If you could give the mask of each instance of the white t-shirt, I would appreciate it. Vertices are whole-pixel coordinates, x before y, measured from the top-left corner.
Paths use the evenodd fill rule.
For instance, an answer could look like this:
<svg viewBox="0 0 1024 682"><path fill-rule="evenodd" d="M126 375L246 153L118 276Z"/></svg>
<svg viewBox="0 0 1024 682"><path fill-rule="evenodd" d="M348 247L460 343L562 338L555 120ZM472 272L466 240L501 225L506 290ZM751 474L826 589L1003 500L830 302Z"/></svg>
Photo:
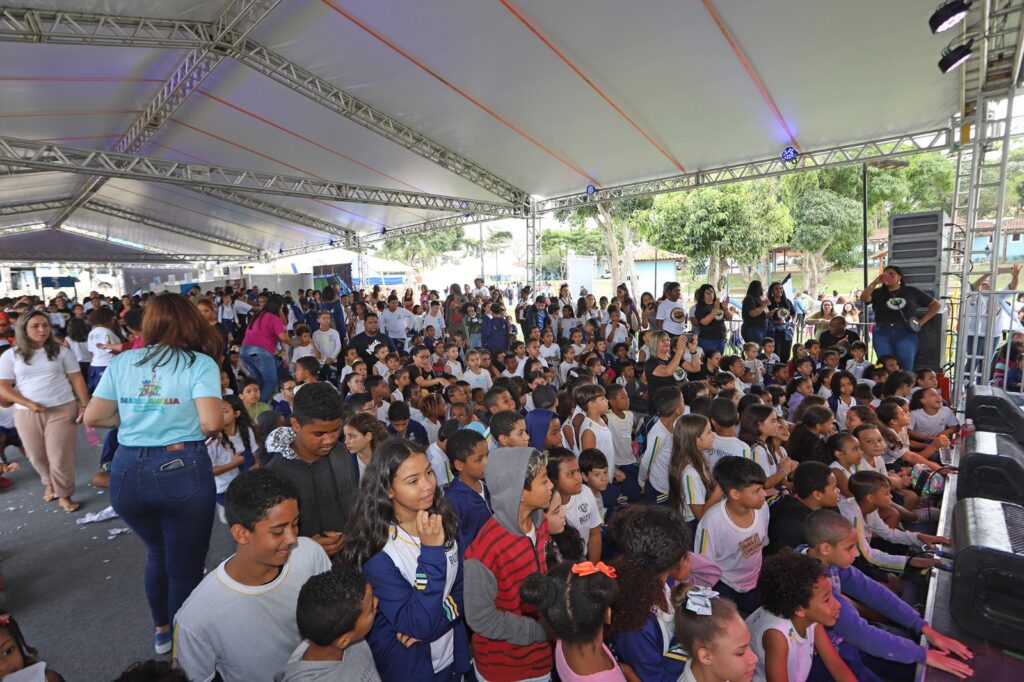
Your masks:
<svg viewBox="0 0 1024 682"><path fill-rule="evenodd" d="M231 447L222 444L220 438L211 443L207 447L212 466L216 467L225 465L230 463L236 454L241 454L245 449L240 429L236 431L235 435L227 437ZM228 486L239 474L239 468L237 467L216 476L215 475L216 493L225 493ZM249 442L251 447L255 447L257 443L254 432L249 429Z"/></svg>
<svg viewBox="0 0 1024 682"><path fill-rule="evenodd" d="M421 546L419 538L414 537L399 528L393 526L382 552L386 554L409 584L415 586L417 582L417 570ZM454 662L454 629L451 629L430 644L432 666L435 673L445 669ZM455 582L459 567L457 543L453 543L452 548L445 551L447 560L446 581L441 603L447 601Z"/></svg>
<svg viewBox="0 0 1024 682"><path fill-rule="evenodd" d="M582 423L580 429L581 443L583 432L589 430L594 434L596 442L595 447L601 451L605 456L608 461L608 473L609 481L613 481L616 467L615 450L615 445L613 436L609 426L602 421L594 421L588 417Z"/></svg>
<svg viewBox="0 0 1024 682"><path fill-rule="evenodd" d="M662 329L667 332L673 335L679 335L686 331L688 318L687 309L681 299L674 301L670 301L667 298L659 303L656 314L656 319L663 321Z"/></svg>
<svg viewBox="0 0 1024 682"><path fill-rule="evenodd" d="M541 344L540 349L540 356L547 364L546 366L558 363L561 355L561 348L556 344L552 343L550 347Z"/></svg>
<svg viewBox="0 0 1024 682"><path fill-rule="evenodd" d="M629 338L627 325L620 321L615 327L614 334L608 343L610 348L614 346L614 344L623 343ZM602 329L602 337L607 340L612 331L609 324L604 326Z"/></svg>
<svg viewBox="0 0 1024 682"><path fill-rule="evenodd" d="M777 464L765 446L760 443L756 443L750 448L748 457L761 466L765 473L766 478L773 476L777 473Z"/></svg>
<svg viewBox="0 0 1024 682"><path fill-rule="evenodd" d="M632 412L626 411L622 420L610 410L607 414L609 428L611 433L614 449L614 456L616 467L626 466L636 464L636 459L633 452L633 431L634 417Z"/></svg>
<svg viewBox="0 0 1024 682"><path fill-rule="evenodd" d="M910 414L911 418L911 423L910 428L914 431L925 436L936 436L946 429L956 426L959 424L953 411L948 406L941 406L936 415L928 415L924 409L920 409L912 410Z"/></svg>
<svg viewBox="0 0 1024 682"><path fill-rule="evenodd" d="M864 371L873 364L868 360L866 358L859 363L856 360L852 359L847 360L846 367L846 371L851 372L858 381L862 380Z"/></svg>
<svg viewBox="0 0 1024 682"><path fill-rule="evenodd" d="M412 314L404 308L400 307L394 311L384 310L379 315L379 321L382 329L389 338L403 340L406 338L406 334L412 322Z"/></svg>
<svg viewBox="0 0 1024 682"><path fill-rule="evenodd" d="M318 329L312 333L312 340L319 350L323 361L329 358L337 358L341 350L341 343L340 336L337 330L333 329L322 331Z"/></svg>
<svg viewBox="0 0 1024 682"><path fill-rule="evenodd" d="M14 414L15 406L5 407L0 406L0 428L13 429L15 428Z"/></svg>
<svg viewBox="0 0 1024 682"><path fill-rule="evenodd" d="M851 395L849 404L845 403L842 397L837 396L837 408L835 414L836 422L840 431L846 431L846 418L850 408L857 404L856 400Z"/></svg>
<svg viewBox="0 0 1024 682"><path fill-rule="evenodd" d="M485 392L492 387L493 382L489 371L478 368L475 374L472 369L468 369L461 375L460 379L469 383L471 391L477 388L482 388Z"/></svg>
<svg viewBox="0 0 1024 682"><path fill-rule="evenodd" d="M0 357L0 379L9 380L15 383L17 389L25 398L48 407L54 407L66 404L75 398L71 385L66 375L74 373L81 374L81 369L70 350L62 346L56 358L48 360L45 353L42 349L35 350L30 358L30 363L26 364L17 349L9 350ZM23 410L29 409L17 403L14 409Z"/></svg>
<svg viewBox="0 0 1024 682"><path fill-rule="evenodd" d="M567 525L571 526L579 532L583 540L585 554L591 529L599 527L603 524L596 499L591 489L584 484L580 493L573 495L563 507Z"/></svg>
<svg viewBox="0 0 1024 682"><path fill-rule="evenodd" d="M445 329L445 323L443 315L440 314L436 315L426 314L423 319L423 326L424 330L428 326L433 326L438 338L441 336L441 332Z"/></svg>
<svg viewBox="0 0 1024 682"><path fill-rule="evenodd" d="M89 350L88 341L83 341L81 342L68 339L68 344L78 363L90 363L92 359L92 354Z"/></svg>
<svg viewBox="0 0 1024 682"><path fill-rule="evenodd" d="M671 432L666 428L659 418L648 432L645 452L641 458L638 478L642 485L645 480L659 493L667 496L669 489L669 464L671 459L672 445L673 440Z"/></svg>
<svg viewBox="0 0 1024 682"><path fill-rule="evenodd" d="M750 446L735 437L725 437L721 436L716 433L713 437L713 442L712 447L704 452L704 456L710 471L713 470L716 463L724 456L737 456L751 459Z"/></svg>
<svg viewBox="0 0 1024 682"><path fill-rule="evenodd" d="M437 485L442 486L446 485L450 482L452 477L448 458L446 454L436 442L432 442L427 449L426 454L430 463L435 476Z"/></svg>
<svg viewBox="0 0 1024 682"><path fill-rule="evenodd" d="M722 581L738 592L744 593L755 589L762 562L762 550L768 543L767 531L769 518L767 504L754 511L752 524L745 528L738 527L730 517L724 499L708 509L698 525L696 536L696 548L699 553L705 555L722 569Z"/></svg>
<svg viewBox="0 0 1024 682"><path fill-rule="evenodd" d="M87 342L89 350L92 354L91 366L96 367L105 367L109 365L115 354L110 350L97 348L97 344L120 344L121 342L112 331L104 327L96 327L90 331Z"/></svg>
<svg viewBox="0 0 1024 682"><path fill-rule="evenodd" d="M299 346L297 345L292 348L292 352L291 363L293 372L294 372L294 368L298 360L304 357L315 357L315 349L316 347L314 343L311 343L306 346Z"/></svg>
<svg viewBox="0 0 1024 682"><path fill-rule="evenodd" d="M687 465L684 469L682 476L683 508L684 521L692 521L696 516L690 506L692 504L705 504L707 499L708 491L701 478L698 471L691 465Z"/></svg>
<svg viewBox="0 0 1024 682"><path fill-rule="evenodd" d="M470 295L474 298L478 296L485 300L491 298L491 293L486 287L482 287L471 290Z"/></svg>
<svg viewBox="0 0 1024 682"><path fill-rule="evenodd" d="M225 682L247 682L266 679L286 664L294 650L302 641L295 619L296 602L302 585L312 576L330 570L330 559L321 547L309 538L299 537L297 544L277 577L269 583L258 586L243 585L230 577L225 569L226 560L204 578L177 612L174 629L175 657L179 666L192 681L209 682L218 673ZM244 632L259 633L256 640L238 636Z"/></svg>
<svg viewBox="0 0 1024 682"><path fill-rule="evenodd" d="M777 630L788 640L787 679L793 682L799 682L807 679L813 662L815 630L818 623L810 623L803 638L798 634L790 619L780 617L773 614L762 607L758 609L746 619L751 638L751 649L757 654L758 660L757 667L753 680L757 682L763 682L767 680L765 668L765 649L762 636L769 630Z"/></svg>
<svg viewBox="0 0 1024 682"><path fill-rule="evenodd" d="M450 360L445 362L445 373L454 377L458 380L461 380L463 369L461 364L458 360L452 361Z"/></svg>

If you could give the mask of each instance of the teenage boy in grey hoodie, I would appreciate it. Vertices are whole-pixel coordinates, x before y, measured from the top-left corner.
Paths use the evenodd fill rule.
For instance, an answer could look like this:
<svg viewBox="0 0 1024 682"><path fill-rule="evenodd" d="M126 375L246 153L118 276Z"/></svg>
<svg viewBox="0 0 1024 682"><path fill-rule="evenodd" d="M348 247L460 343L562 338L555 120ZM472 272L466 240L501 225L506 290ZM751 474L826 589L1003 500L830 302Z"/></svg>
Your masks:
<svg viewBox="0 0 1024 682"><path fill-rule="evenodd" d="M464 604L467 622L473 631L472 644L475 667L480 676L491 682L509 682L541 678L549 675L554 665L552 647L537 610L520 602L519 591L526 577L537 572L546 572L544 557L548 533L545 511L550 502L552 486L546 474L546 455L530 446L492 449L485 470L494 515L481 529L464 555Z"/></svg>

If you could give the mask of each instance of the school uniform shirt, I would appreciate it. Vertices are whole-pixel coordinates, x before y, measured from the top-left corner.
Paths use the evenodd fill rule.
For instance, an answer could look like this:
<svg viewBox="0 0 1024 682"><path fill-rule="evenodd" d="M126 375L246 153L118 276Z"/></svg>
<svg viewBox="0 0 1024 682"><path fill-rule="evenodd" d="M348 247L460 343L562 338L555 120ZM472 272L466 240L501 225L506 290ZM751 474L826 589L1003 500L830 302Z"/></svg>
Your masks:
<svg viewBox="0 0 1024 682"><path fill-rule="evenodd" d="M663 322L662 329L673 336L678 336L686 331L689 315L686 307L681 298L675 301L671 301L667 299L661 301L658 306L656 314L656 319Z"/></svg>
<svg viewBox="0 0 1024 682"><path fill-rule="evenodd" d="M423 318L423 326L424 330L428 326L433 326L436 332L437 338L441 337L442 333L446 326L443 315L436 315L426 314Z"/></svg>
<svg viewBox="0 0 1024 682"><path fill-rule="evenodd" d="M291 655L288 662L274 677L274 682L381 682L369 645L364 640L360 640L344 649L344 658L340 661L302 660L310 645L309 641L304 640Z"/></svg>
<svg viewBox="0 0 1024 682"><path fill-rule="evenodd" d="M633 449L633 432L634 416L632 412L627 410L621 419L610 410L606 415L612 439L615 464L616 468L637 464Z"/></svg>
<svg viewBox="0 0 1024 682"><path fill-rule="evenodd" d="M741 528L734 523L727 511L724 499L708 509L698 525L696 536L696 550L714 561L723 571L721 581L738 592L745 593L755 588L761 567L762 551L768 544L768 534L769 512L766 504L753 512L753 522L749 527Z"/></svg>
<svg viewBox="0 0 1024 682"><path fill-rule="evenodd" d="M379 320L381 328L389 339L398 340L404 342L414 316L406 309L399 307L395 311L385 310L379 314Z"/></svg>
<svg viewBox="0 0 1024 682"><path fill-rule="evenodd" d="M553 343L549 346L543 345L540 346L540 357L547 362L546 366L550 366L553 364L558 364L561 356L561 350L559 346Z"/></svg>
<svg viewBox="0 0 1024 682"><path fill-rule="evenodd" d="M447 361L445 364L445 373L454 377L458 380L461 379L463 372L462 364L457 360L455 361Z"/></svg>
<svg viewBox="0 0 1024 682"><path fill-rule="evenodd" d="M88 341L80 342L68 339L68 344L77 362L81 364L90 364L92 359L93 355L89 349Z"/></svg>
<svg viewBox="0 0 1024 682"><path fill-rule="evenodd" d="M322 361L326 361L329 358L337 358L341 351L341 340L338 331L334 329L330 329L323 331L318 329L312 332L312 340L320 352Z"/></svg>
<svg viewBox="0 0 1024 682"><path fill-rule="evenodd" d="M690 521L695 519L695 515L690 506L692 504L705 504L708 495L708 491L696 469L691 465L687 465L682 474L683 508L683 516L685 521Z"/></svg>
<svg viewBox="0 0 1024 682"><path fill-rule="evenodd" d="M911 423L910 428L914 431L924 436L938 436L942 431L960 425L952 410L946 406L942 406L935 415L930 415L923 409L912 410L910 414L911 418Z"/></svg>
<svg viewBox="0 0 1024 682"><path fill-rule="evenodd" d="M580 427L580 435L581 439L584 432L589 430L594 434L596 441L595 447L604 454L608 462L608 480L613 482L616 469L615 446L614 438L609 426L600 420L596 421L586 417Z"/></svg>
<svg viewBox="0 0 1024 682"><path fill-rule="evenodd" d="M420 540L397 526L392 526L383 549L364 563L363 571L378 601L378 613L367 639L383 680L433 681L433 675L455 664L457 672L469 669L468 641L462 618L463 571L456 542L449 549L443 546L422 546ZM397 632L410 636L429 646L404 647L397 639Z"/></svg>
<svg viewBox="0 0 1024 682"><path fill-rule="evenodd" d="M620 660L631 666L643 682L676 682L690 657L676 640L674 626L674 609L672 605L671 590L675 583L671 578L663 587L668 611L662 611L660 607L653 607L647 619L641 629L620 632L613 636L611 642Z"/></svg>
<svg viewBox="0 0 1024 682"><path fill-rule="evenodd" d="M713 446L704 452L704 456L710 472L721 458L725 456L736 456L751 459L750 446L734 436L725 437L721 436L716 433L713 437Z"/></svg>
<svg viewBox="0 0 1024 682"><path fill-rule="evenodd" d="M207 446L209 456L213 467L219 467L230 463L237 454L241 454L246 450L240 428L234 435L227 438L231 446L224 445L219 437ZM216 493L224 493L229 485L238 475L241 467L236 467L215 477ZM255 446L256 442L255 433L250 429L248 434L250 446Z"/></svg>
<svg viewBox="0 0 1024 682"><path fill-rule="evenodd" d="M766 478L773 476L777 473L777 462L764 444L760 443L756 443L749 448L747 458L751 459L761 466L765 473Z"/></svg>
<svg viewBox="0 0 1024 682"><path fill-rule="evenodd" d="M458 535L459 547L463 549L468 548L481 529L493 515L490 492L485 482L481 481L482 492L478 492L456 476L451 481L445 489L445 496L455 511L459 521L458 528Z"/></svg>
<svg viewBox="0 0 1024 682"><path fill-rule="evenodd" d="M578 530L583 540L585 557L589 539L590 530L601 526L603 522L594 493L585 483L580 493L573 495L563 507L565 514L566 524Z"/></svg>
<svg viewBox="0 0 1024 682"><path fill-rule="evenodd" d="M93 367L108 367L114 356L113 350L97 348L97 344L120 344L121 342L110 329L103 327L96 327L90 331L87 342L89 351L92 355L92 359L89 364Z"/></svg>
<svg viewBox="0 0 1024 682"><path fill-rule="evenodd" d="M777 616L761 607L749 616L746 621L751 635L751 649L757 654L758 660L757 667L753 680L757 682L766 682L765 659L766 652L763 642L763 635L770 630L776 630L786 638L788 643L787 679L796 682L807 680L811 669L814 653L814 640L817 623L811 623L802 638L797 632L790 619Z"/></svg>
<svg viewBox="0 0 1024 682"><path fill-rule="evenodd" d="M493 381L489 372L482 369L478 369L478 373L474 373L472 370L468 369L461 375L460 379L469 383L471 391L477 388L482 388L485 392L492 387Z"/></svg>
<svg viewBox="0 0 1024 682"><path fill-rule="evenodd" d="M865 359L858 363L855 359L852 358L846 361L846 371L847 371L854 375L858 382L862 380L864 371L873 364L869 360Z"/></svg>
<svg viewBox="0 0 1024 682"><path fill-rule="evenodd" d="M872 530L874 523L870 528L856 501L851 497L840 499L838 507L841 514L851 522L857 533L857 547L861 555L871 564L881 569L894 572L903 572L909 557L890 554L872 547L870 543L873 536ZM878 512L872 512L876 517Z"/></svg>
<svg viewBox="0 0 1024 682"><path fill-rule="evenodd" d="M519 359L515 373L515 377L524 377L525 367L526 363L531 359L528 355L524 357ZM537 358L540 362L542 366L545 370L548 366L545 360L541 357Z"/></svg>
<svg viewBox="0 0 1024 682"><path fill-rule="evenodd" d="M435 441L427 449L426 454L430 463L435 476L437 485L442 486L446 485L452 480L452 473L447 455Z"/></svg>
<svg viewBox="0 0 1024 682"><path fill-rule="evenodd" d="M315 351L316 347L314 343L311 343L306 346L293 346L292 351L291 364L293 373L298 360L304 357L315 357Z"/></svg>
<svg viewBox="0 0 1024 682"><path fill-rule="evenodd" d="M837 426L840 431L846 431L846 418L850 408L857 404L856 400L851 395L849 404L845 402L838 396L832 395L829 401L829 405L832 409L835 415Z"/></svg>
<svg viewBox="0 0 1024 682"><path fill-rule="evenodd" d="M296 545L276 578L267 584L256 586L245 585L234 580L225 570L227 559L201 581L176 614L174 626L174 659L191 681L208 682L218 675L225 682L250 682L263 679L286 665L292 653L302 640L295 619L295 609L300 588L311 577L331 569L330 560L322 548L311 539L299 537ZM245 632L258 633L257 642L238 635Z"/></svg>
<svg viewBox="0 0 1024 682"><path fill-rule="evenodd" d="M623 322L619 322L615 327L614 334L608 344L610 348L616 344L626 342L629 337L628 328ZM612 331L609 327L611 325L605 325L602 329L602 337L607 340Z"/></svg>
<svg viewBox="0 0 1024 682"><path fill-rule="evenodd" d="M669 487L669 464L671 457L673 435L664 425L659 418L648 432L646 450L641 458L638 479L642 488L645 484L651 484L659 496L659 503L663 495L667 501Z"/></svg>
<svg viewBox="0 0 1024 682"><path fill-rule="evenodd" d="M558 368L557 376L559 384L562 385L566 383L569 370L579 367L577 362L571 362L563 361L559 363Z"/></svg>

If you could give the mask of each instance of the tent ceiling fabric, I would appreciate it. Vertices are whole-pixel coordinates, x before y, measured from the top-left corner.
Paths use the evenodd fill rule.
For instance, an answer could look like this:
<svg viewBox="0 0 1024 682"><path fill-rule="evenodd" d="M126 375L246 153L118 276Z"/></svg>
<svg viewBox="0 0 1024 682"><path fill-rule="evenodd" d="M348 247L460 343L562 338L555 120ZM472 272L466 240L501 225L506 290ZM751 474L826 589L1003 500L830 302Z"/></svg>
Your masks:
<svg viewBox="0 0 1024 682"><path fill-rule="evenodd" d="M930 34L926 21L937 0L841 2L837 0L649 0L644 3L523 0L292 0L281 2L249 37L534 196L547 197L581 191L589 184L607 186L775 156L795 138L799 147L813 149L945 126L959 105L958 78L941 76L934 64L945 41ZM140 151L141 155L492 201L496 195L233 60L227 58ZM121 136L184 55L184 50L0 42L0 117L3 135L106 150ZM155 218L238 241L269 252L328 242L330 235L182 188L114 178L99 191L98 198ZM264 195L263 199L363 233L444 216L434 211ZM191 0L139 3L128 0L36 0L7 6L212 21L224 4ZM68 221L161 248L176 244L185 253L224 253L226 248L81 209ZM0 204L69 197L85 178L60 172L0 177ZM557 49L622 111L618 113L560 59ZM0 227L47 219L53 215L0 216ZM715 12L752 68L746 69L711 14ZM551 43L547 47L509 8L516 10ZM755 77L778 109L773 112Z"/></svg>

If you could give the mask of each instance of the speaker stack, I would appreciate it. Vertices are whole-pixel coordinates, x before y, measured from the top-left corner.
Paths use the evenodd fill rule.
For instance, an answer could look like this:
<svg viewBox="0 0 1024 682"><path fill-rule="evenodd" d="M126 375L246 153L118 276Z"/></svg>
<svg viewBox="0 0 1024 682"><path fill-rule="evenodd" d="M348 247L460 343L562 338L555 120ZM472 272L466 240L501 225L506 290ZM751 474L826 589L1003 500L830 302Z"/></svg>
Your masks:
<svg viewBox="0 0 1024 682"><path fill-rule="evenodd" d="M908 285L916 287L938 300L942 293L942 263L948 240L946 226L950 219L941 211L919 213L891 215L890 220L887 264L900 267L903 272L903 281ZM923 326L920 333L918 353L914 368L937 368L943 365L945 330L944 314L938 314ZM918 317L926 311L920 308L913 316Z"/></svg>
<svg viewBox="0 0 1024 682"><path fill-rule="evenodd" d="M1019 651L1024 650L1024 444L1024 415L1001 389L973 385L968 389L967 414L981 430L968 435L963 446L957 485L958 501L953 514L953 540L956 550L951 588L950 613L961 627L979 637L1003 647Z"/></svg>

